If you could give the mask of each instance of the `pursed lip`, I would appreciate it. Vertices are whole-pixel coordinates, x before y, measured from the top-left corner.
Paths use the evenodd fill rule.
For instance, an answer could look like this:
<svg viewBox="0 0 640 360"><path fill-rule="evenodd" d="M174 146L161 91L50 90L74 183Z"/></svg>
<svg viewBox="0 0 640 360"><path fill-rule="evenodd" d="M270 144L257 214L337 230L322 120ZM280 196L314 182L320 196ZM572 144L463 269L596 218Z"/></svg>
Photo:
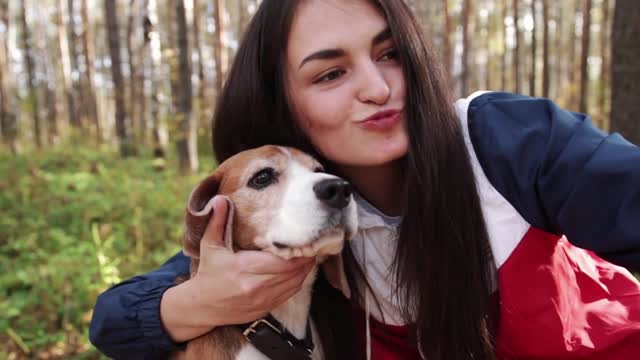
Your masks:
<svg viewBox="0 0 640 360"><path fill-rule="evenodd" d="M356 122L356 124L368 130L379 131L387 131L394 128L402 119L402 110L393 109L391 110L387 110L381 111L376 113L371 116L364 119Z"/></svg>
<svg viewBox="0 0 640 360"><path fill-rule="evenodd" d="M367 118L357 121L355 122L360 123L371 122L394 116L400 113L402 111L395 109L389 109L391 110L386 110L380 111Z"/></svg>

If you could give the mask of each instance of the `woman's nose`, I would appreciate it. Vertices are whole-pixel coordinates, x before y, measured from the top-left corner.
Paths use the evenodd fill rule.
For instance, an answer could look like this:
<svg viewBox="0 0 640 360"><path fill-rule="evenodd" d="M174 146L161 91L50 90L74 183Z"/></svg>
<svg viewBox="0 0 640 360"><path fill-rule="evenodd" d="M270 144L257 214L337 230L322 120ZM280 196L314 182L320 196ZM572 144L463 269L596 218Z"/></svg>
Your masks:
<svg viewBox="0 0 640 360"><path fill-rule="evenodd" d="M387 102L390 96L391 92L388 81L385 78L380 68L373 62L369 63L363 64L362 68L359 93L359 100L366 103L383 104Z"/></svg>

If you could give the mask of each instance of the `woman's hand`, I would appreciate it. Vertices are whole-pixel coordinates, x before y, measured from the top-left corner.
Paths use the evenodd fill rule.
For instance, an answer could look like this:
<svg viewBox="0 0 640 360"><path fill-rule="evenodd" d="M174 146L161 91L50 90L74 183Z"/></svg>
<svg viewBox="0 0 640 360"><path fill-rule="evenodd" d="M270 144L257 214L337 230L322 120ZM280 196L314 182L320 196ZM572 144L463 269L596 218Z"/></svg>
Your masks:
<svg viewBox="0 0 640 360"><path fill-rule="evenodd" d="M197 337L211 330L216 326L245 323L260 318L285 301L298 291L315 262L314 258L300 258L285 260L267 252L257 251L240 251L235 253L224 247L223 240L228 208L227 201L220 197L215 197L213 204L213 215L202 238L200 246L200 260L197 276L167 290L162 297L160 311L163 325L174 341L181 342Z"/></svg>

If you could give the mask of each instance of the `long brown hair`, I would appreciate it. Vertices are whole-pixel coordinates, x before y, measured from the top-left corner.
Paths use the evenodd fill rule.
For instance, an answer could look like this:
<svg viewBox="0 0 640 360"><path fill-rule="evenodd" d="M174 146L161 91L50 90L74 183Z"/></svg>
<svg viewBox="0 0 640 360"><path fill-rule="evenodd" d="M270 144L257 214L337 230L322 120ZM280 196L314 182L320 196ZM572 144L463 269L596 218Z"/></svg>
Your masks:
<svg viewBox="0 0 640 360"><path fill-rule="evenodd" d="M489 319L488 300L492 279L488 238L472 171L459 122L453 108L452 98L439 63L422 34L419 23L403 0L377 0L375 4L385 16L396 46L407 86L405 104L409 149L406 158L406 180L402 191L403 211L393 269L404 318L415 323L420 347L428 359L495 359ZM287 100L285 68L287 43L294 13L301 0L264 0L251 21L238 51L224 88L218 100L213 126L213 146L217 159L221 161L242 150L270 143L295 146L319 156L297 127Z"/></svg>

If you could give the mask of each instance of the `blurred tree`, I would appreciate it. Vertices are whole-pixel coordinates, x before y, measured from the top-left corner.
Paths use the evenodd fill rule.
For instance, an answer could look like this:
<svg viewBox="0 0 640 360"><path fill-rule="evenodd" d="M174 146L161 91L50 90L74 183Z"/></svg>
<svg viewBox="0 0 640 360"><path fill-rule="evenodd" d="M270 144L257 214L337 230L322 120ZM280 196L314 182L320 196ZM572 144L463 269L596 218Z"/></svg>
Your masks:
<svg viewBox="0 0 640 360"><path fill-rule="evenodd" d="M17 124L17 116L15 112L16 107L14 82L12 73L9 65L8 34L10 26L9 17L9 4L8 0L0 0L0 26L3 29L0 38L0 131L3 141L9 148L12 153L17 154L19 150L17 140L18 133Z"/></svg>
<svg viewBox="0 0 640 360"><path fill-rule="evenodd" d="M27 20L25 0L21 0L21 7L20 18L22 30L22 43L24 51L24 61L26 65L28 86L28 97L31 114L33 118L34 141L37 147L42 147L43 143L41 133L41 120L39 110L38 90L32 51L32 43L31 32Z"/></svg>
<svg viewBox="0 0 640 360"><path fill-rule="evenodd" d="M153 66L150 51L150 37L151 25L149 17L149 0L144 0L142 3L142 9L138 18L140 29L142 29L142 44L140 45L139 58L140 68L136 75L136 79L139 91L138 98L140 109L140 119L138 132L140 143L144 146L148 145L148 136L149 122L147 114L148 106L148 97L147 92L148 88L148 74Z"/></svg>
<svg viewBox="0 0 640 360"><path fill-rule="evenodd" d="M178 152L179 166L182 173L193 172L197 171L198 167L196 120L192 113L192 92L191 69L191 58L184 0L174 1L177 30L177 40L179 47L178 62L179 60L179 71L178 92L173 94L177 106L175 110L175 116L177 128L176 143Z"/></svg>
<svg viewBox="0 0 640 360"><path fill-rule="evenodd" d="M591 36L590 37L591 29L591 16L592 0L585 0L583 9L583 18L582 39L580 69L580 80L579 111L586 114L588 111L588 89L589 85L588 62L590 50Z"/></svg>
<svg viewBox="0 0 640 360"><path fill-rule="evenodd" d="M550 91L553 90L553 96L559 98L566 78L564 68L567 61L566 47L564 42L565 38L562 34L566 34L565 27L565 10L564 12L565 3L553 1L551 5L547 1L547 6L550 6L552 10L556 15L554 19L556 24L554 34L554 40L553 44L554 50L552 56L554 65L553 70L553 75L554 81L550 83Z"/></svg>
<svg viewBox="0 0 640 360"><path fill-rule="evenodd" d="M80 81L80 74L81 74L79 62L78 45L77 25L75 7L75 0L67 0L68 19L69 53L71 68L71 80L73 95L77 101L74 102L76 115L71 125L79 129L86 125L85 122L87 114L83 105L83 92L82 85Z"/></svg>
<svg viewBox="0 0 640 360"><path fill-rule="evenodd" d="M599 117L600 126L605 129L609 128L609 113L607 108L610 83L610 43L611 39L610 32L610 4L609 0L602 0L601 10L602 12L602 17L600 29L600 43L601 61L600 74L601 78L599 83L598 100Z"/></svg>
<svg viewBox="0 0 640 360"><path fill-rule="evenodd" d="M448 0L442 0L442 7L445 27L442 33L442 38L444 58L445 67L451 86L453 86L452 71L452 63L453 59L452 54L451 45L452 23L450 15L449 10Z"/></svg>
<svg viewBox="0 0 640 360"><path fill-rule="evenodd" d="M611 127L613 131L618 131L635 144L640 145L640 65L638 61L640 57L640 49L638 38L640 31L640 7L637 0L616 0L614 13L612 37L612 82Z"/></svg>
<svg viewBox="0 0 640 360"><path fill-rule="evenodd" d="M111 63L111 72L114 85L115 109L116 107L115 115L116 133L119 143L120 154L125 157L135 155L137 152L134 141L131 136L124 99L125 87L121 68L119 28L118 23L117 8L115 0L104 0L106 25L109 44L109 48Z"/></svg>
<svg viewBox="0 0 640 360"><path fill-rule="evenodd" d="M520 65L520 40L519 17L519 0L513 0L513 21L515 32L515 41L514 54L512 58L513 64L514 91L514 92L519 93L521 90Z"/></svg>
<svg viewBox="0 0 640 360"><path fill-rule="evenodd" d="M542 22L543 30L543 66L542 73L543 77L542 84L542 97L549 98L550 78L549 53L549 10L548 0L542 0L543 16L543 24ZM559 48L555 51L561 51Z"/></svg>
<svg viewBox="0 0 640 360"><path fill-rule="evenodd" d="M500 28L502 29L502 36L501 47L502 51L501 58L501 66L500 70L501 74L501 90L506 91L508 87L507 84L507 29L505 25L506 20L508 15L508 0L501 0L502 18L502 23Z"/></svg>
<svg viewBox="0 0 640 360"><path fill-rule="evenodd" d="M531 64L529 76L529 96L536 96L536 83L537 49L537 38L536 34L537 30L537 24L536 20L537 14L536 6L537 2L536 0L531 0L531 16L532 20L531 39Z"/></svg>
<svg viewBox="0 0 640 360"><path fill-rule="evenodd" d="M222 89L226 67L226 50L223 42L224 28L224 0L214 0L215 8L214 19L216 32L214 38L214 55L216 74L216 80L215 84L216 94L219 94Z"/></svg>
<svg viewBox="0 0 640 360"><path fill-rule="evenodd" d="M63 0L56 0L55 17L55 21L57 29L59 51L61 62L63 86L64 95L66 99L66 103L68 120L70 124L78 124L75 100L73 93L71 74L71 68L67 30L64 19L63 4Z"/></svg>
<svg viewBox="0 0 640 360"><path fill-rule="evenodd" d="M139 135L137 131L140 127L140 118L138 113L139 103L137 96L138 79L136 78L138 69L136 64L134 44L133 43L135 34L137 30L135 26L139 24L135 21L137 14L137 5L142 4L142 2L134 0L129 0L127 7L128 12L127 16L126 37L126 50L128 67L129 71L127 93L127 105L128 113L130 118L132 134L134 138L139 139Z"/></svg>
<svg viewBox="0 0 640 360"><path fill-rule="evenodd" d="M469 62L471 43L469 38L470 36L469 32L471 31L470 26L470 20L472 17L472 0L464 0L462 19L463 24L462 25L462 60L461 87L462 96L468 96L470 89L470 75Z"/></svg>
<svg viewBox="0 0 640 360"><path fill-rule="evenodd" d="M95 87L95 74L94 76L95 58L94 39L90 21L87 0L81 0L82 35L82 42L83 58L85 66L83 71L86 92L84 92L85 106L89 118L95 129L96 139L98 143L102 142L103 135L99 117L98 110Z"/></svg>
<svg viewBox="0 0 640 360"><path fill-rule="evenodd" d="M577 50L578 37L576 31L576 27L574 19L576 19L581 10L581 0L573 0L570 15L570 20L568 23L569 29L569 39L568 43L569 51L568 61L566 71L568 75L567 83L569 97L568 98L568 102L565 106L575 109L577 95L576 76L577 73L576 68L576 64L580 64L577 60Z"/></svg>
<svg viewBox="0 0 640 360"><path fill-rule="evenodd" d="M48 41L49 34L46 28L47 25L40 20L34 27L37 33L45 34L45 39L38 42L35 53L42 69L44 73L44 78L43 82L45 114L46 134L47 144L52 145L57 144L60 138L59 127L59 116L57 94L56 90L57 80L56 78L59 59L55 58L45 60L52 49L56 49L56 41Z"/></svg>
<svg viewBox="0 0 640 360"><path fill-rule="evenodd" d="M150 112L152 131L152 149L155 158L166 158L168 142L167 130L164 122L160 116L160 109L161 105L160 100L162 85L162 78L159 74L162 58L160 52L161 47L159 34L155 26L158 19L157 10L155 1L149 1L146 5L144 23L143 27L144 31L144 40L145 58L149 60L148 74L150 86L150 92L149 96L150 104Z"/></svg>
<svg viewBox="0 0 640 360"><path fill-rule="evenodd" d="M209 103L206 98L205 93L206 88L204 72L204 60L200 37L200 17L204 12L201 8L202 4L197 0L193 0L193 29L194 49L196 53L197 60L197 70L196 72L198 80L197 97L198 98L197 105L197 115L198 123L206 123L207 114L209 113L208 108Z"/></svg>

